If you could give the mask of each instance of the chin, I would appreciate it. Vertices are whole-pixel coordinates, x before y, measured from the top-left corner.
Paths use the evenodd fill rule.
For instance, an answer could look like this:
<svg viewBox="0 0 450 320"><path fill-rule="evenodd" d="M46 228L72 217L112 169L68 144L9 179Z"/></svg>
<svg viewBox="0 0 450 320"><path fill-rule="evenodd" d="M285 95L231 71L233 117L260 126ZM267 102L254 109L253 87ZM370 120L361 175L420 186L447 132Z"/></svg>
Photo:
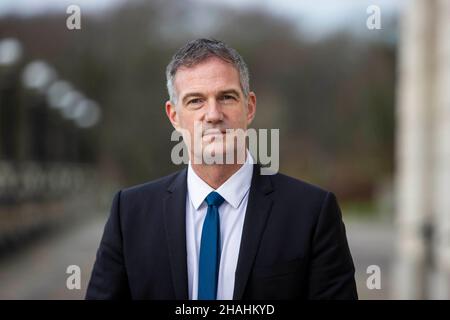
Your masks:
<svg viewBox="0 0 450 320"><path fill-rule="evenodd" d="M235 152L234 148L227 149L226 145L224 143L218 142L213 142L204 146L203 153L206 162L209 163L208 158L213 159L217 162L214 163L221 164L225 164L227 160L227 153L234 154Z"/></svg>

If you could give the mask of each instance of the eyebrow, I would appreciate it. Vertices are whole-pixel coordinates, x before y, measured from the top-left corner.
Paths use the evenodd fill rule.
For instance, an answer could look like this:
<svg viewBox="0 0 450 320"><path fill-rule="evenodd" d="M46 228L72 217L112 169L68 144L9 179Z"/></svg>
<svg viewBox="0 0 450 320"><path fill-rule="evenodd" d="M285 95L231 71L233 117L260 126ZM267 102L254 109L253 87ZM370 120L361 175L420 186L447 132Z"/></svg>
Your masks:
<svg viewBox="0 0 450 320"><path fill-rule="evenodd" d="M205 96L201 93L199 92L190 92L192 93L187 93L183 98L182 100L183 104L186 103L186 100L191 97L201 97ZM233 94L237 96L238 97L240 97L240 95L238 91L234 89L226 89L228 90L223 90L218 92L218 96L221 96L227 94Z"/></svg>

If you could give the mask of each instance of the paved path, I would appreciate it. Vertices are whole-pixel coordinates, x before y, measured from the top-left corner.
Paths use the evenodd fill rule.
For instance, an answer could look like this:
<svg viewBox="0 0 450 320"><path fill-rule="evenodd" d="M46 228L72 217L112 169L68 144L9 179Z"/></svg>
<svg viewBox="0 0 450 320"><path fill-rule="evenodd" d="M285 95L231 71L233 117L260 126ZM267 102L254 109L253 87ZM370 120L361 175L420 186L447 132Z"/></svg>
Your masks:
<svg viewBox="0 0 450 320"><path fill-rule="evenodd" d="M16 253L3 258L0 262L0 299L83 299L106 218L105 216L95 216L89 220L61 230L37 241ZM357 272L356 273L359 294L361 299L388 299L390 295L390 280L391 260L393 256L393 234L392 229L384 225L355 222L347 222L347 233ZM382 275L381 290L368 290L366 286L366 280L368 276L366 272L367 267L374 264L380 266ZM78 265L81 270L81 290L67 290L66 285L67 276L66 271L68 265Z"/></svg>
<svg viewBox="0 0 450 320"><path fill-rule="evenodd" d="M88 221L78 222L74 227L67 227L51 234L47 237L39 239L19 252L6 257L6 261L0 261L0 299L83 299L94 261L96 252L101 236L106 217L97 216ZM66 281L69 276L66 272L68 265L78 265L81 270L81 289L67 290Z"/></svg>
<svg viewBox="0 0 450 320"><path fill-rule="evenodd" d="M346 222L347 231L347 235L356 270L356 276L358 291L360 299L391 299L392 295L392 274L393 260L395 252L395 234L393 226L384 224L363 222ZM366 284L367 278L372 274L367 274L367 268L372 265L380 266L381 278L381 289L375 289L369 290Z"/></svg>

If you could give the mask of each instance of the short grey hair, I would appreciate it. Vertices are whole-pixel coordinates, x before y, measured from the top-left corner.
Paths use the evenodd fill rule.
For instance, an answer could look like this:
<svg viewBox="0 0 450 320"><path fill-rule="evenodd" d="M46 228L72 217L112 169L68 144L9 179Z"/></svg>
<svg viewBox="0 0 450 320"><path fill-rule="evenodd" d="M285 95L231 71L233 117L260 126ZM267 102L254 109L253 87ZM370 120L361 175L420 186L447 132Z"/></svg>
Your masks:
<svg viewBox="0 0 450 320"><path fill-rule="evenodd" d="M246 63L238 52L221 41L213 39L203 39L197 39L189 42L179 49L173 56L166 69L167 87L169 97L171 102L176 105L177 101L177 98L174 86L174 80L176 73L180 67L192 67L211 57L217 57L233 65L239 73L241 88L246 99L249 94L249 72Z"/></svg>

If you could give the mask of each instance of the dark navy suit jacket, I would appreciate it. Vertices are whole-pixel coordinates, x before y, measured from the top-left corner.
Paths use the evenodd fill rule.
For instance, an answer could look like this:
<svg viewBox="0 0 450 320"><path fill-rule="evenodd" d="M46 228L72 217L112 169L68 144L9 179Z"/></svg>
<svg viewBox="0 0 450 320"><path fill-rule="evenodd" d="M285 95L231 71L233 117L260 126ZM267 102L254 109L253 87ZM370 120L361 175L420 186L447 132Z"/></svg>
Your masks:
<svg viewBox="0 0 450 320"><path fill-rule="evenodd" d="M349 249L340 210L335 195L320 188L281 174L269 175L260 175L260 167L255 165L252 179L235 277L234 299L358 299L354 276L355 269ZM106 224L87 291L86 299L188 299L187 259L185 222L187 182L187 168L171 175L142 185L119 191L114 198L110 215Z"/></svg>

